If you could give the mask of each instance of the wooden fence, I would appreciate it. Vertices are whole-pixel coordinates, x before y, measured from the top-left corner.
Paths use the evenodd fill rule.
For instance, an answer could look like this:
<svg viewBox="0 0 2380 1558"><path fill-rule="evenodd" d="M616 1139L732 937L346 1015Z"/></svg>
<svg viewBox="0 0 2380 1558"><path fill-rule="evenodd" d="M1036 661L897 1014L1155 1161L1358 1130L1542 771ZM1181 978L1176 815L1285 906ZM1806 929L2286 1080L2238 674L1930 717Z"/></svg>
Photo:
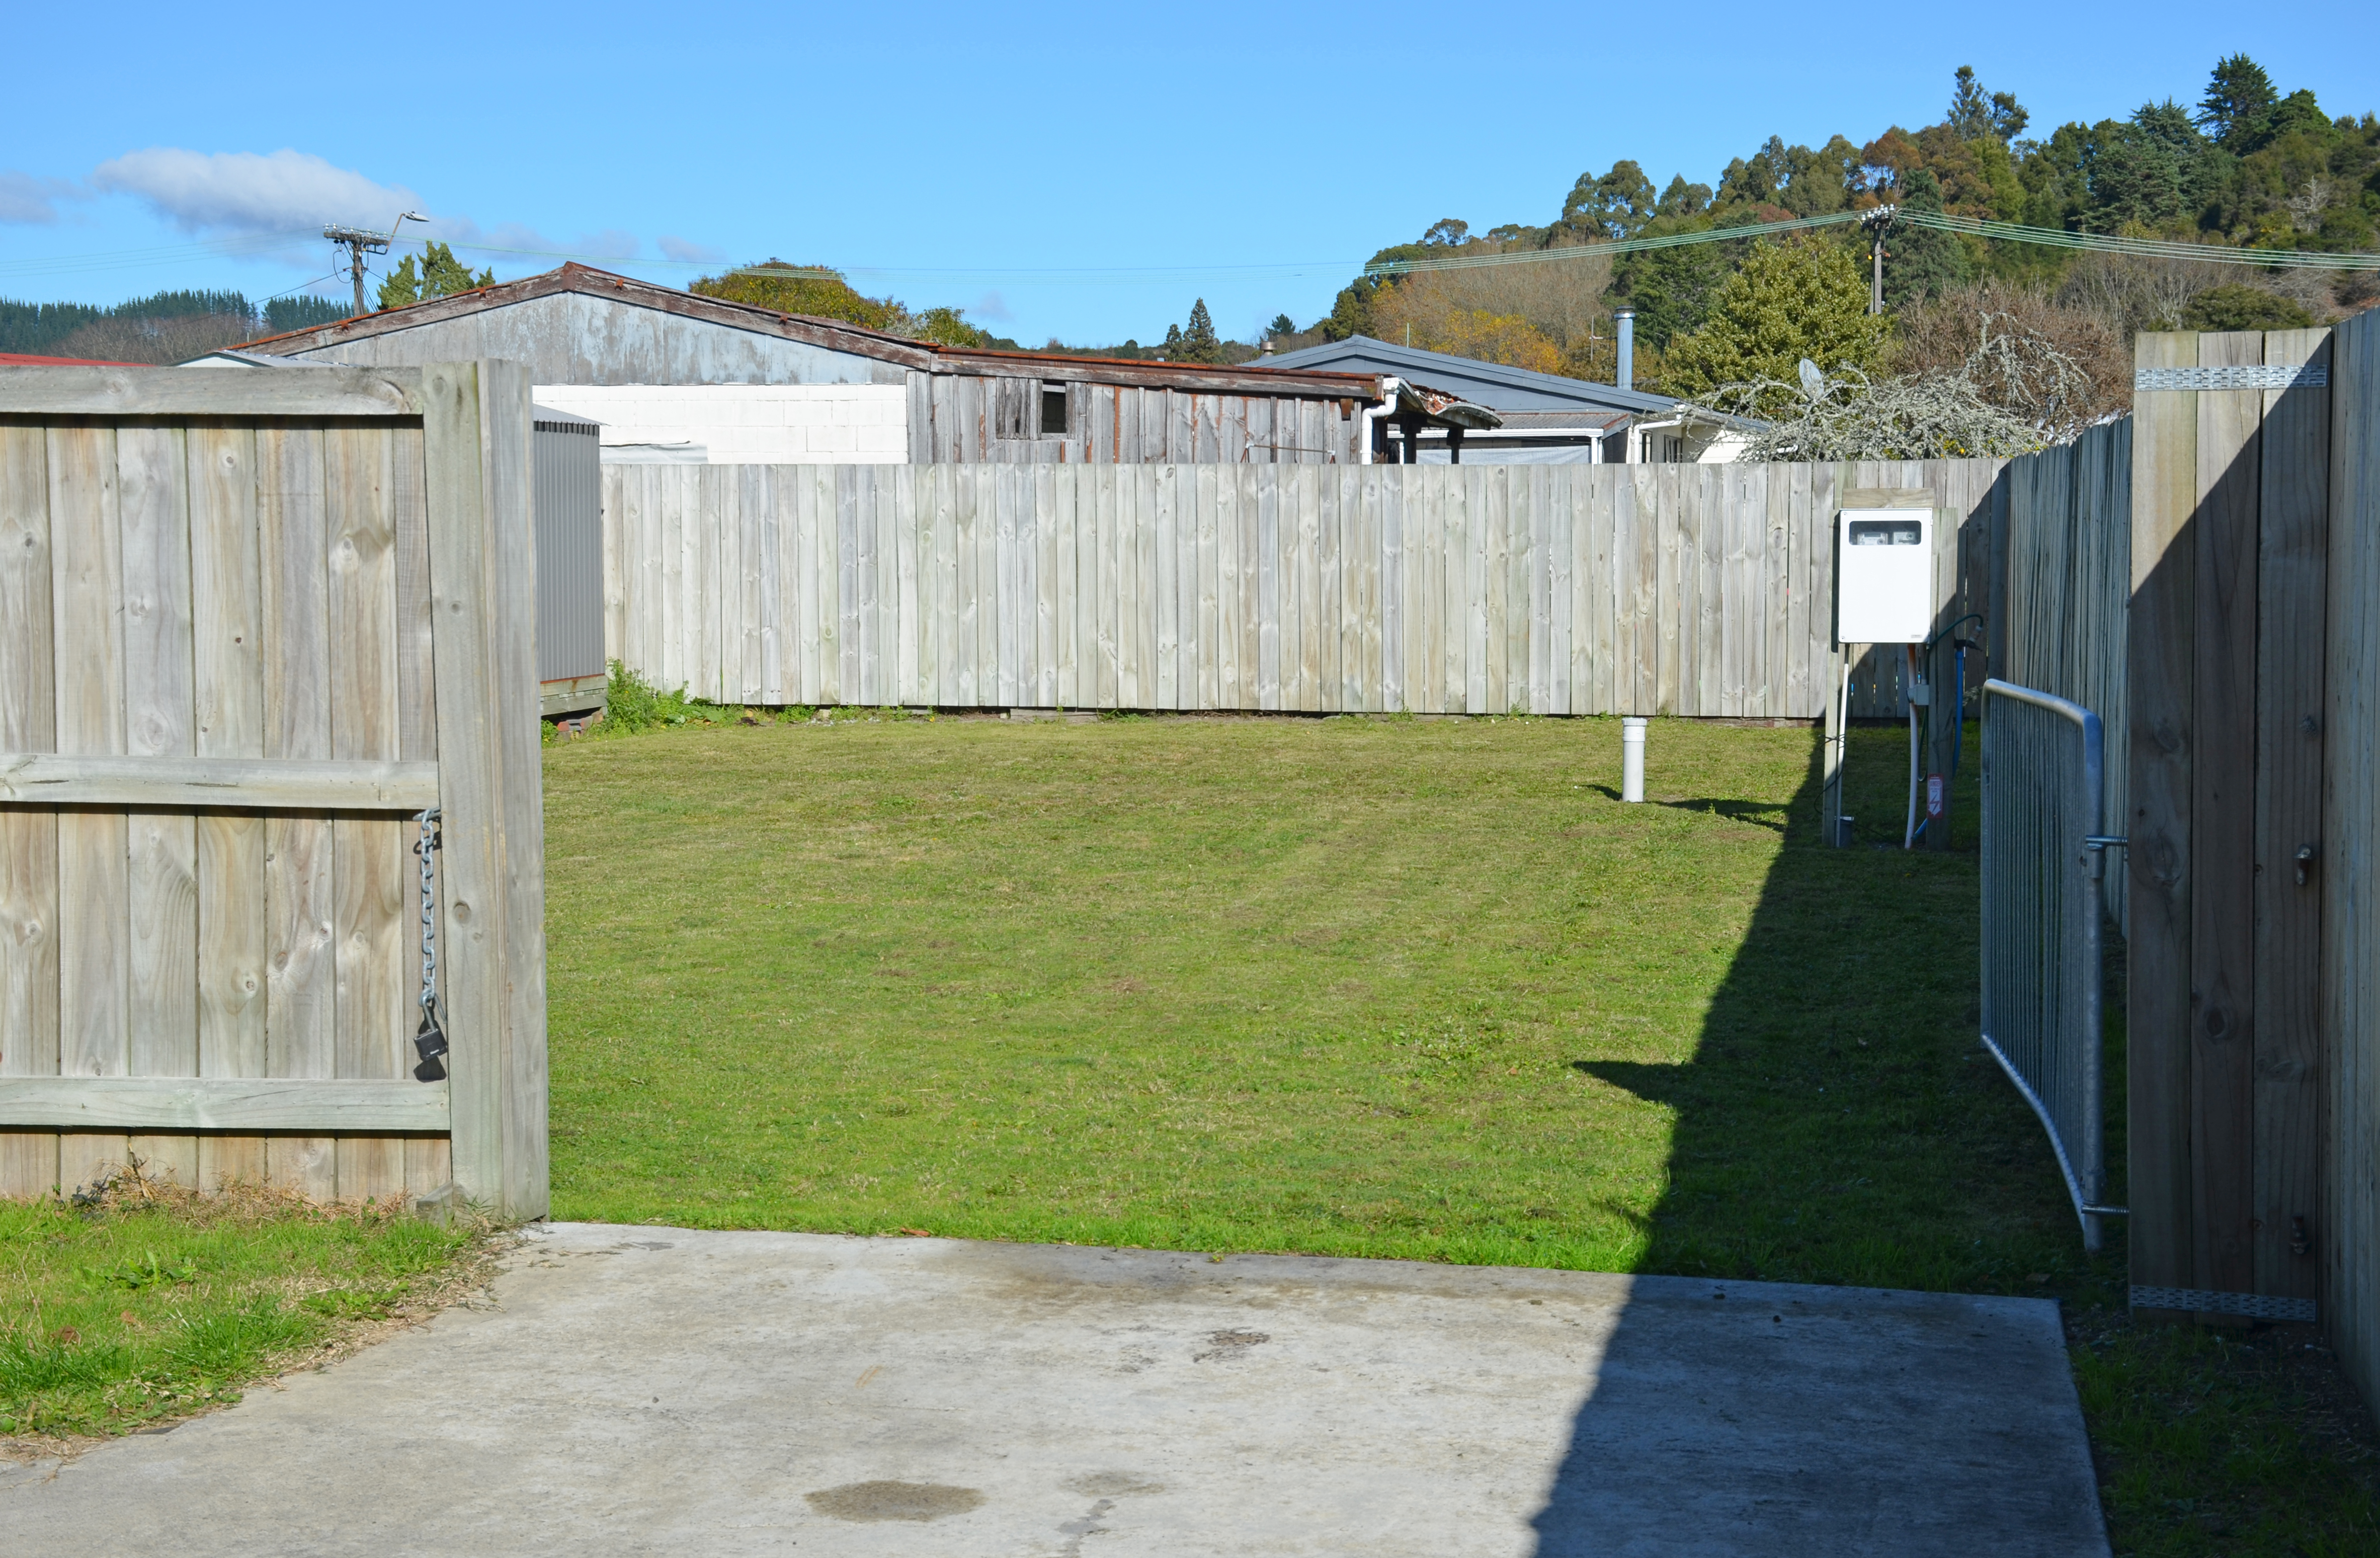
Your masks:
<svg viewBox="0 0 2380 1558"><path fill-rule="evenodd" d="M1999 460L1890 464L1548 467L1148 466L1135 467L607 467L604 475L606 652L658 684L728 703L1576 714L1621 712L1813 719L1823 713L1832 613L1830 523L1852 491L1928 492L1956 522L1937 528L1936 574L1944 619L1982 609ZM1860 669L1855 713L1900 712L1899 656L1883 655Z"/></svg>
<svg viewBox="0 0 2380 1558"><path fill-rule="evenodd" d="M546 1203L542 864L531 548L529 384L516 365L486 361L402 370L309 369L264 373L0 369L0 1195L38 1196L91 1183L132 1155L188 1184L259 1178L327 1199L458 1192L511 1216L541 1214ZM452 1078L426 1084L412 1077L421 922L414 812L443 809L438 949Z"/></svg>
<svg viewBox="0 0 2380 1558"><path fill-rule="evenodd" d="M2368 314L2338 331L2143 335L2137 350L2129 631L2129 1060L2131 1259L2135 1309L2180 1316L2323 1318L2370 1399L2380 1380L2380 1204L2375 1204L2373 1000L2374 816L2372 614L2380 604L2374 532L2380 528L2380 319Z"/></svg>
<svg viewBox="0 0 2380 1558"><path fill-rule="evenodd" d="M2009 462L2004 520L1993 538L1997 559L1989 644L1994 676L2071 700L2102 716L2107 772L2103 811L2109 831L2121 834L2128 809L2127 627L2131 590L2132 422L2128 418L2093 429L2074 443ZM2103 882L2104 901L2120 927L2127 925L2125 870L2109 870Z"/></svg>
<svg viewBox="0 0 2380 1558"><path fill-rule="evenodd" d="M2293 457L2326 469L2325 653L2321 666L2325 776L2316 868L2320 887L2322 992L2300 1019L2320 1025L2327 1064L2316 1088L2327 1115L2322 1162L2326 1171L2327 1230L2321 1252L2330 1335L2369 1403L2380 1403L2380 313L2368 311L2338 327L2333 338L2327 451L2303 432Z"/></svg>

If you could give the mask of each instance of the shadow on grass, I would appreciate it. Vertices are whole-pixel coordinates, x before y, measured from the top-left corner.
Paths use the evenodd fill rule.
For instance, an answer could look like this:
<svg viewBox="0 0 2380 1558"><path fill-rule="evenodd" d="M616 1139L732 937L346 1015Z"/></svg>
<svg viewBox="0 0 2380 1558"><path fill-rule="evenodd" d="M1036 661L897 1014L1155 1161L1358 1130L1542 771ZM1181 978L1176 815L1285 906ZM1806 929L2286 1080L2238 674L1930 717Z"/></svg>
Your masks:
<svg viewBox="0 0 2380 1558"><path fill-rule="evenodd" d="M1763 827L1780 834L1786 831L1785 809L1771 802L1714 797L1685 798L1656 800L1651 803L1673 809L1706 813ZM1616 803L1623 798L1621 790L1608 785L1597 783L1587 787Z"/></svg>
<svg viewBox="0 0 2380 1558"><path fill-rule="evenodd" d="M1643 1287L1606 1345L1567 1455L1536 1523L1540 1555L1633 1551L1817 1552L2086 1552L2099 1537L2089 1465L2054 1311L2005 1308L1969 1325L1960 1300L1877 1299L1878 1319L1840 1321L1831 1342L1786 1317L1751 1327L1712 1295L1744 1280L2040 1297L2114 1291L2119 1260L2088 1259L2040 1126L1981 1049L1976 1034L1977 889L1973 768L1959 777L1952 852L1825 847L1819 824L1819 742L1814 735L1809 767L1789 808L1718 797L1672 801L1673 808L1780 829L1783 836L1743 940L1710 1004L1693 1058L1677 1065L1580 1057L1575 1069L1660 1106L1672 1115L1668 1188L1651 1215L1638 1272L1704 1280ZM1897 731L1855 729L1844 809L1899 822L1907 774ZM1973 1333L1998 1325L2031 1340L1982 1359ZM1688 1324L1674 1310L1693 1300L1709 1315Z"/></svg>

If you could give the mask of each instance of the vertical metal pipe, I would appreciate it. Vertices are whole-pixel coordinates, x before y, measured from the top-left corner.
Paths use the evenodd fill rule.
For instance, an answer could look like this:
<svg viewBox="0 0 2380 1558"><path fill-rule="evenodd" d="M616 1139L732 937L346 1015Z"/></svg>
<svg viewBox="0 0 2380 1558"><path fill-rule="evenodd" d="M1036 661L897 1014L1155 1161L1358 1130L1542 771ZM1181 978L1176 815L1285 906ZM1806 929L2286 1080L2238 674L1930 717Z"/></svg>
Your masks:
<svg viewBox="0 0 2380 1558"><path fill-rule="evenodd" d="M1617 333L1615 386L1624 390L1633 389L1633 321L1634 310L1629 307L1621 307L1614 311Z"/></svg>

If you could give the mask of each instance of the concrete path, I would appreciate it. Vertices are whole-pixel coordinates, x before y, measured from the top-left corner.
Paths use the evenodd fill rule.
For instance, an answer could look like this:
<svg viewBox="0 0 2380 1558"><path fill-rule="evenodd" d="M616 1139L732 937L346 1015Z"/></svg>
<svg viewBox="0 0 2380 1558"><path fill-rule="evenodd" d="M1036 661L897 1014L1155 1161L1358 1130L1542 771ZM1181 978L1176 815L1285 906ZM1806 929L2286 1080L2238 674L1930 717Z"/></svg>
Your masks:
<svg viewBox="0 0 2380 1558"><path fill-rule="evenodd" d="M215 1416L100 1448L67 1467L0 1467L0 1547L15 1558L80 1555L572 1554L1386 1555L2106 1554L2093 1478L2054 1306L2044 1301L1302 1258L1242 1257L562 1224L536 1234L498 1284L499 1309L458 1312Z"/></svg>

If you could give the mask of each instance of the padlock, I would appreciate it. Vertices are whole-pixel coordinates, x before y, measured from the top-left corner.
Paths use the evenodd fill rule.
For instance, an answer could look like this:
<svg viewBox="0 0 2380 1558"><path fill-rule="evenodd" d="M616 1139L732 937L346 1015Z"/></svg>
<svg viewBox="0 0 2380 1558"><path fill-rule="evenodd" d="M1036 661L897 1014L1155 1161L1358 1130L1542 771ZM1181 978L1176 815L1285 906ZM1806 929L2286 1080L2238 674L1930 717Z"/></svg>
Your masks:
<svg viewBox="0 0 2380 1558"><path fill-rule="evenodd" d="M448 1051L447 1040L442 1029L427 1012L413 1041L421 1058L413 1074L419 1081L432 1082L444 1078L447 1074L443 1059Z"/></svg>

